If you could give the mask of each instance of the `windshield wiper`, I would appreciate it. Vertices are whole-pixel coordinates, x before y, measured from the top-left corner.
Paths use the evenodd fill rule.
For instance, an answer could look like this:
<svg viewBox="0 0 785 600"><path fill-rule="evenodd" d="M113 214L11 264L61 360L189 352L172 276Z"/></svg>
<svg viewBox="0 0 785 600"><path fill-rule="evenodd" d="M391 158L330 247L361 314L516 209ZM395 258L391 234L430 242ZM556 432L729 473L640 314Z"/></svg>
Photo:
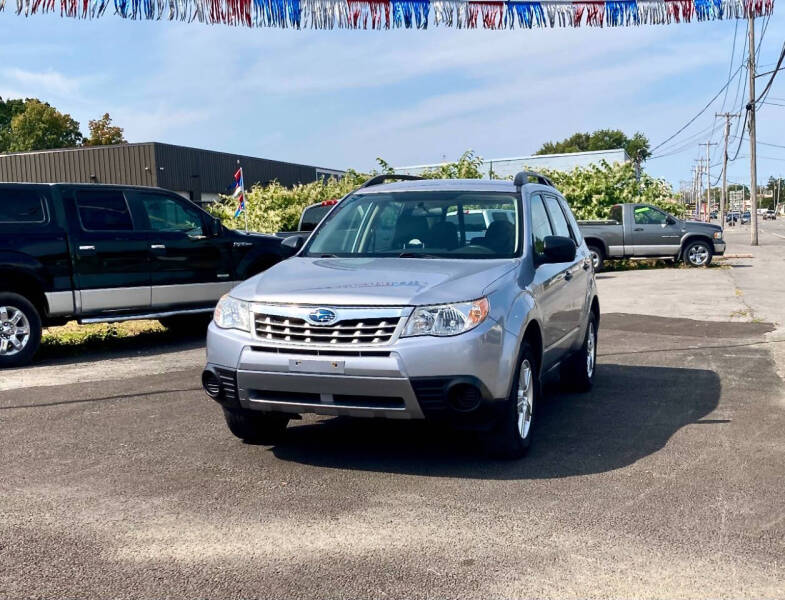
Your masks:
<svg viewBox="0 0 785 600"><path fill-rule="evenodd" d="M409 252L404 252L399 254L399 258L440 258L439 256L432 254L423 253Z"/></svg>
<svg viewBox="0 0 785 600"><path fill-rule="evenodd" d="M318 255L319 258L337 258L337 256L336 254L328 253L323 253Z"/></svg>

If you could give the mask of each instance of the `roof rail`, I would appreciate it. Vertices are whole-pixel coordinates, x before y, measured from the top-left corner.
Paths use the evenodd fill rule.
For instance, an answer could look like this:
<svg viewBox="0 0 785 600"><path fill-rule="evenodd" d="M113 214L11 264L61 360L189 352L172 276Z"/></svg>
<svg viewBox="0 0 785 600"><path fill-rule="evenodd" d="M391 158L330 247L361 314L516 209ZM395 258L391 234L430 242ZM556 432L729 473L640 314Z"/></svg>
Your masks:
<svg viewBox="0 0 785 600"><path fill-rule="evenodd" d="M537 183L551 187L555 187L550 179L539 173L532 171L519 171L514 178L514 184L519 191L531 178L535 179Z"/></svg>
<svg viewBox="0 0 785 600"><path fill-rule="evenodd" d="M424 178L416 175L396 174L388 174L390 173L373 176L362 184L359 189L381 184L389 180L423 180Z"/></svg>

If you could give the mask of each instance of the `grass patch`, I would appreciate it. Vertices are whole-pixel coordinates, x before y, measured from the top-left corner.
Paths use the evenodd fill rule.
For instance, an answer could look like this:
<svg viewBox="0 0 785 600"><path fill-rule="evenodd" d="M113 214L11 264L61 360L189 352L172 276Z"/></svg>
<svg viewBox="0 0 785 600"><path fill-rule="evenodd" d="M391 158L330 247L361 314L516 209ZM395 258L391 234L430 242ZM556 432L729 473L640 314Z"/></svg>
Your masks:
<svg viewBox="0 0 785 600"><path fill-rule="evenodd" d="M639 259L607 260L603 263L602 272L613 272L660 269L690 269L694 268L680 261L676 261L668 259ZM712 269L716 268L720 269L727 268L727 266L713 263L706 267L700 267L706 269Z"/></svg>
<svg viewBox="0 0 785 600"><path fill-rule="evenodd" d="M205 332L200 329L188 334L168 330L156 320L139 320L116 323L108 323L80 325L74 321L70 322L63 326L46 328L43 332L39 357L49 357L72 356L92 351L129 350L160 345L170 344L177 341L204 338Z"/></svg>

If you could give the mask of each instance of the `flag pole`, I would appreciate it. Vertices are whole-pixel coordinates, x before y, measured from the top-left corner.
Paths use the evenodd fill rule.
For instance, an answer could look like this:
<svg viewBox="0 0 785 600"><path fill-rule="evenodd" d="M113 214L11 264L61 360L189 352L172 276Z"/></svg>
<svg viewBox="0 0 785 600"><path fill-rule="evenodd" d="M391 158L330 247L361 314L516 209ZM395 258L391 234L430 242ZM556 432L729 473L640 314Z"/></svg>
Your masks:
<svg viewBox="0 0 785 600"><path fill-rule="evenodd" d="M240 167L240 170L242 186L243 209L245 220L245 232L248 233L248 208L245 196L244 179L244 175L242 167Z"/></svg>

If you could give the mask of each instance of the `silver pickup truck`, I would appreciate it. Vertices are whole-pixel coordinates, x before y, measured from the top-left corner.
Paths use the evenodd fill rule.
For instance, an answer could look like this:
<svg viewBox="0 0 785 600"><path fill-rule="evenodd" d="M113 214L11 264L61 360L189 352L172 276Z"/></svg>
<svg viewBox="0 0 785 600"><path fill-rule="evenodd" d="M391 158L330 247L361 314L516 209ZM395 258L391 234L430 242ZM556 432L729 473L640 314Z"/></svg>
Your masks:
<svg viewBox="0 0 785 600"><path fill-rule="evenodd" d="M400 419L434 419L484 431L496 456L520 457L529 446L541 396L540 381L549 374L559 375L577 390L588 391L594 378L600 312L590 255L566 201L544 176L520 172L514 181L450 180L405 181L386 185L375 178L341 200L306 240L304 235L288 237L282 244L298 249L296 256L237 286L218 303L207 337L207 363L201 379L207 393L222 405L229 431L248 442L270 443L283 433L289 420L302 413ZM486 212L492 217L480 233L472 216Z"/></svg>
<svg viewBox="0 0 785 600"><path fill-rule="evenodd" d="M627 203L614 205L611 209L609 221L579 221L582 234L591 253L595 270L599 272L605 260L646 257L680 260L693 267L708 266L715 255L722 255L725 251L722 228L712 224L681 220L653 206L646 204Z"/></svg>

